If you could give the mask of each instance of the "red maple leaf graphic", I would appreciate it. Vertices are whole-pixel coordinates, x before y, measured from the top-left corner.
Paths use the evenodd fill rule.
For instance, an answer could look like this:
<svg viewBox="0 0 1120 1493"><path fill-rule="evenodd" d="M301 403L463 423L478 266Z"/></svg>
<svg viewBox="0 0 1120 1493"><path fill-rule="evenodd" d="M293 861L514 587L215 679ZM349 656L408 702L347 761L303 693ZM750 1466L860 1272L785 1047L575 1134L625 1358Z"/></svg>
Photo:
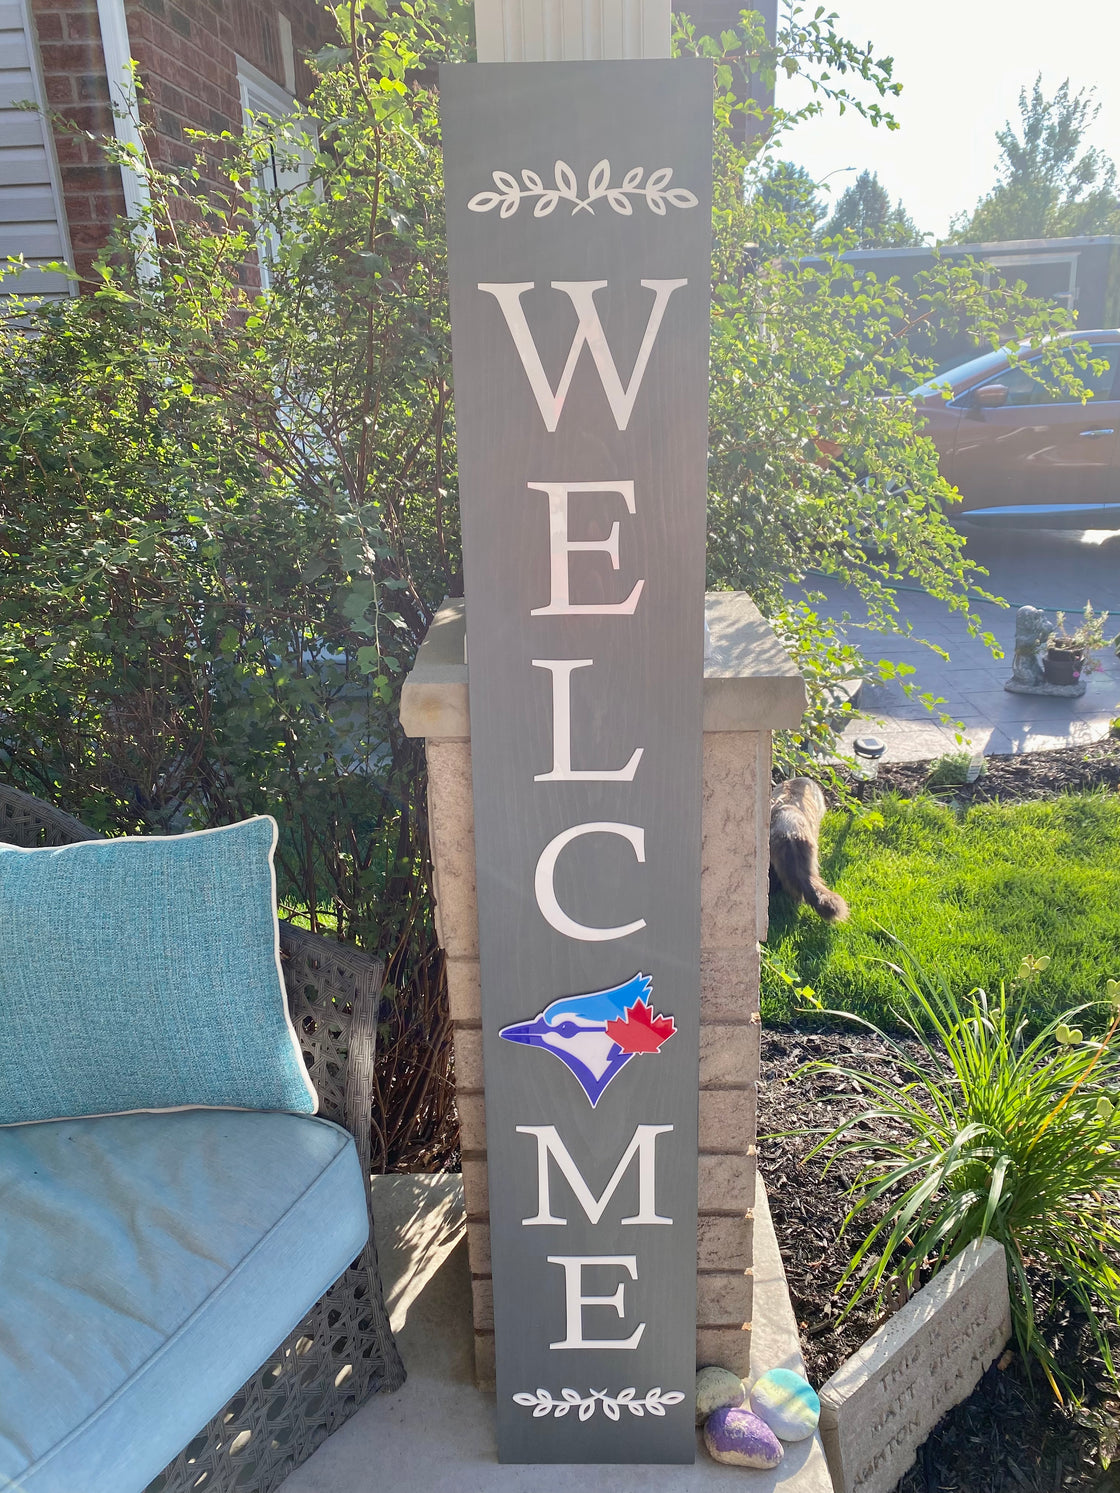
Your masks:
<svg viewBox="0 0 1120 1493"><path fill-rule="evenodd" d="M656 1053L660 1048L676 1031L675 1020L672 1016L653 1015L651 1006L639 999L626 1010L624 1019L611 1019L606 1024L606 1033L617 1043L624 1053Z"/></svg>

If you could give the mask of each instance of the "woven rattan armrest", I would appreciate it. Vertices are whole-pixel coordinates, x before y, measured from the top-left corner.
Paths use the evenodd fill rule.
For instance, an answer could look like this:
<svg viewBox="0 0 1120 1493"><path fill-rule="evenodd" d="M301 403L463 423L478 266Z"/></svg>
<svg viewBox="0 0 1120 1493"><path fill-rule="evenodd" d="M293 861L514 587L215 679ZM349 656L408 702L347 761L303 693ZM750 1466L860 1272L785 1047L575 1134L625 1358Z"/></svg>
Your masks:
<svg viewBox="0 0 1120 1493"><path fill-rule="evenodd" d="M383 964L363 951L341 944L280 921L281 956L290 1014L311 1076L319 1095L319 1114L344 1126L355 1138L364 1175L368 1178L370 1167L370 1141L378 1001L383 977Z"/></svg>
<svg viewBox="0 0 1120 1493"><path fill-rule="evenodd" d="M0 783L0 842L12 844L25 848L49 847L105 838L77 819L50 804L12 787Z"/></svg>

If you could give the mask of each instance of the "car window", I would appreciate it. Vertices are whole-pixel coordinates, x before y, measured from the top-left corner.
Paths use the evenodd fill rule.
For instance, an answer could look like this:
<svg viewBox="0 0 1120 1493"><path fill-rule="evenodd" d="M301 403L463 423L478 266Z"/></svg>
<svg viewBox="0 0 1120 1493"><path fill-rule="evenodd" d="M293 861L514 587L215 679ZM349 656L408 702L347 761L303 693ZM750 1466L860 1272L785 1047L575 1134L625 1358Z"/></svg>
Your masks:
<svg viewBox="0 0 1120 1493"><path fill-rule="evenodd" d="M1027 371L1027 363L1006 369L984 381L964 395L960 401L962 405L975 405L977 389L992 385L1003 385L1008 391L1006 407L1078 402L1071 399L1055 373L1043 366L1036 365L1033 374ZM1080 381L1091 394L1092 401L1110 400L1113 396L1117 365L1120 361L1120 345L1111 343L1091 347L1090 362L1103 362L1104 366L1100 371L1073 369Z"/></svg>
<svg viewBox="0 0 1120 1493"><path fill-rule="evenodd" d="M1007 353L1002 348L984 353L965 363L944 368L928 380L910 390L911 397L918 398L935 393L939 393L991 369L999 368L1005 365Z"/></svg>

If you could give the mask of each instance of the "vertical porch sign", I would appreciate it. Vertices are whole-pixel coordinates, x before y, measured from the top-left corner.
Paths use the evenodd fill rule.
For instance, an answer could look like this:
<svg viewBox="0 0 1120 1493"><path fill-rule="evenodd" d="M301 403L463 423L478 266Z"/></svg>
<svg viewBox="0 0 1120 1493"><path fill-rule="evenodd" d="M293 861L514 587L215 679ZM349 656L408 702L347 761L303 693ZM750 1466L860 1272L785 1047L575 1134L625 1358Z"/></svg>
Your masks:
<svg viewBox="0 0 1120 1493"><path fill-rule="evenodd" d="M692 1462L694 1453L701 758L710 239L712 69L707 62L687 60L464 65L441 69L455 393L466 599L500 1458L520 1462Z"/></svg>

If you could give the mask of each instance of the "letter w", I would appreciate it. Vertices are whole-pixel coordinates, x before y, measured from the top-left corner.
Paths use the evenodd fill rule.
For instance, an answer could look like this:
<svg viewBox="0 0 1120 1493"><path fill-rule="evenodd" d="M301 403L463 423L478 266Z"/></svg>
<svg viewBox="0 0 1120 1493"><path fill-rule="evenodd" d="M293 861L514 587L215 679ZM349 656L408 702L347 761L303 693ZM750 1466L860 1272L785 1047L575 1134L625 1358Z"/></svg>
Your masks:
<svg viewBox="0 0 1120 1493"><path fill-rule="evenodd" d="M672 1132L673 1126L638 1125L630 1143L601 1197L595 1199L553 1125L540 1126L516 1126L517 1133L535 1135L537 1142L538 1186L538 1211L536 1216L522 1220L523 1225L567 1224L567 1219L553 1216L550 1207L549 1156L552 1156L590 1222L597 1225L634 1156L638 1156L639 1182L639 1205L637 1214L621 1220L621 1224L672 1224L672 1219L657 1215L655 1196L656 1139L659 1134Z"/></svg>
<svg viewBox="0 0 1120 1493"><path fill-rule="evenodd" d="M494 296L500 305L547 430L555 433L583 346L588 345L619 432L626 430L669 299L674 291L688 283L686 279L640 281L643 288L654 290L655 298L628 385L623 386L594 302L595 291L607 287L608 281L551 282L552 288L567 294L578 316L578 324L557 389L553 392L520 301L524 292L534 288L535 282L513 283L478 283L478 289Z"/></svg>

